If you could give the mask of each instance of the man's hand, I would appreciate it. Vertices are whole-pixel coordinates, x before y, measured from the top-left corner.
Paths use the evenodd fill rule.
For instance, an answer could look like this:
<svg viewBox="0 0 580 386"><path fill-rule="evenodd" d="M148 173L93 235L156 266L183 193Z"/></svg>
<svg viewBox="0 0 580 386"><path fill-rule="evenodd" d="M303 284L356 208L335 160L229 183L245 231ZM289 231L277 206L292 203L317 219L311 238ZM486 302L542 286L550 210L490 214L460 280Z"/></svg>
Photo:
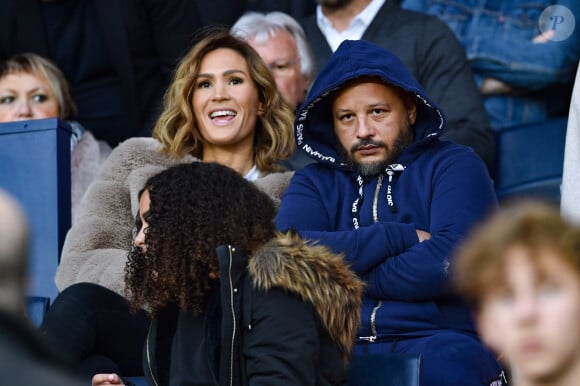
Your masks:
<svg viewBox="0 0 580 386"><path fill-rule="evenodd" d="M92 381L92 386L111 385L124 385L121 378L116 374L112 373L113 374L97 374L93 376Z"/></svg>
<svg viewBox="0 0 580 386"><path fill-rule="evenodd" d="M416 229L417 234L420 242L422 242L426 240L429 240L431 236L430 233L419 229Z"/></svg>
<svg viewBox="0 0 580 386"><path fill-rule="evenodd" d="M532 41L535 44L541 44L546 43L551 40L554 36L555 35L555 31L550 29L536 36Z"/></svg>
<svg viewBox="0 0 580 386"><path fill-rule="evenodd" d="M494 78L485 78L482 83L480 87L480 91L482 95L496 95L509 94L514 91L512 87L505 83Z"/></svg>

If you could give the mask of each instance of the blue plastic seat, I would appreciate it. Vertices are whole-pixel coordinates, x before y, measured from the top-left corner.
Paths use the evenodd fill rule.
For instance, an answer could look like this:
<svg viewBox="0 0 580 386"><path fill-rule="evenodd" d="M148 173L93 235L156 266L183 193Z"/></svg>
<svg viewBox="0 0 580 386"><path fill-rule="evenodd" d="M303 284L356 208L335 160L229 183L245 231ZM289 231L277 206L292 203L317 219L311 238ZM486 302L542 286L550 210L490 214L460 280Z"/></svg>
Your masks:
<svg viewBox="0 0 580 386"><path fill-rule="evenodd" d="M507 199L522 197L539 198L558 204L560 200L560 193L562 178L564 151L567 122L567 116L533 124L521 125L504 129L495 133L496 147L496 160L494 176L495 189L500 202Z"/></svg>
<svg viewBox="0 0 580 386"><path fill-rule="evenodd" d="M54 278L64 240L71 223L70 198L70 127L64 122L53 118L49 119L0 123L0 187L12 194L22 204L30 226L29 292L30 296L26 304L29 318L37 325L41 322L47 307L58 292L54 282Z"/></svg>
<svg viewBox="0 0 580 386"><path fill-rule="evenodd" d="M370 354L353 356L349 367L348 386L420 386L420 380L421 357L419 355L395 353L380 353L375 354Z"/></svg>
<svg viewBox="0 0 580 386"><path fill-rule="evenodd" d="M145 377L125 377L122 379L128 383L132 384L132 386L148 386L148 384Z"/></svg>
<svg viewBox="0 0 580 386"><path fill-rule="evenodd" d="M27 316L34 326L40 326L48 309L50 304L50 300L48 297L34 296L28 296L26 300L26 310Z"/></svg>

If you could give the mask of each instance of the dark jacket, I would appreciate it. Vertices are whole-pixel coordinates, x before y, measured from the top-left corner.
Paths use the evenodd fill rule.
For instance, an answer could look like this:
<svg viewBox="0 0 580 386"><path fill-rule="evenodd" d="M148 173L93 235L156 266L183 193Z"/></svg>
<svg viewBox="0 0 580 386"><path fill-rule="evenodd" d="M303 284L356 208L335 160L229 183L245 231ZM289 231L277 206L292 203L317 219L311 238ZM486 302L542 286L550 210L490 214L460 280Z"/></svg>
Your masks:
<svg viewBox="0 0 580 386"><path fill-rule="evenodd" d="M88 51L98 55L105 55L110 61L120 84L121 96L110 96L124 101L128 125L120 125L118 120L111 118L92 119L101 113L98 99L84 109L80 102L77 120L99 139L107 141L113 147L125 139L136 136L148 136L160 110L161 100L170 82L172 73L179 59L192 44L195 31L201 24L193 1L183 0L84 0L94 8L97 27L93 34L101 34L105 52ZM20 52L32 52L52 59L40 0L1 0L0 5L0 60ZM69 73L57 60L57 64L66 75L74 95L78 97L82 90L75 89L77 73ZM104 79L84 79L78 83L82 86L97 84ZM79 36L84 32L85 24L74 25ZM64 47L70 50L70 56L81 55L74 47ZM90 94L85 99L90 100Z"/></svg>
<svg viewBox="0 0 580 386"><path fill-rule="evenodd" d="M442 134L442 139L450 140L473 148L491 170L495 152L493 137L482 100L474 81L472 73L463 48L451 30L436 17L400 9L398 2L387 0L366 30L362 38L389 50L399 57L433 101L437 103L445 111L448 123ZM315 14L302 21L303 26L316 58L316 68L320 71L326 64L332 53L326 39L318 27Z"/></svg>
<svg viewBox="0 0 580 386"><path fill-rule="evenodd" d="M203 317L205 348L204 354L195 356L196 345L193 341L190 355L195 363L206 362L202 366L210 369L215 385L346 385L346 367L359 323L360 301L362 284L347 267L340 256L332 254L325 248L307 245L296 236L281 235L264 246L250 257L230 245L220 246L217 250L220 267L220 294L211 300ZM168 384L170 361L184 362L183 358L170 358L170 351L178 318L185 317L182 311L168 308L153 321L145 347L145 373L151 384L161 385Z"/></svg>
<svg viewBox="0 0 580 386"><path fill-rule="evenodd" d="M86 386L87 381L73 374L71 370L60 360L43 339L43 336L24 319L20 319L0 309L0 372L2 385L39 385Z"/></svg>
<svg viewBox="0 0 580 386"><path fill-rule="evenodd" d="M402 62L392 53L374 44L361 40L343 42L315 81L305 103L301 107L295 122L297 145L319 162L296 172L283 196L276 220L279 230L295 229L306 239L317 240L338 253L344 253L353 270L367 282L363 299L361 335L370 339L409 336L423 336L450 329L475 334L468 308L448 290L448 269L453 249L475 223L481 220L497 202L490 177L481 159L468 147L439 139L445 125L444 113L427 95ZM414 94L417 99L417 118L413 128L416 139L382 175L362 179L346 165L337 148L339 143L334 131L331 104L332 90L339 88L346 82L361 76L374 76ZM424 230L432 234L429 240L419 242L416 229ZM357 230L353 211L358 206Z"/></svg>

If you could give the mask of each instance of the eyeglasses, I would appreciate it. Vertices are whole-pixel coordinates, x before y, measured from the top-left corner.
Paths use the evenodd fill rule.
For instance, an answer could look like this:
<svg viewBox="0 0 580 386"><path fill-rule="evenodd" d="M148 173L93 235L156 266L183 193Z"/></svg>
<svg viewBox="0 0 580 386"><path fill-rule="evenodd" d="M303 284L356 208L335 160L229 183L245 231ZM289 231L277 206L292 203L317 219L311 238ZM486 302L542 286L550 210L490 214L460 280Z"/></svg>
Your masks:
<svg viewBox="0 0 580 386"><path fill-rule="evenodd" d="M295 69L296 60L290 60L288 61L279 61L271 63L268 63L268 67L273 74L279 76L283 77L291 75Z"/></svg>

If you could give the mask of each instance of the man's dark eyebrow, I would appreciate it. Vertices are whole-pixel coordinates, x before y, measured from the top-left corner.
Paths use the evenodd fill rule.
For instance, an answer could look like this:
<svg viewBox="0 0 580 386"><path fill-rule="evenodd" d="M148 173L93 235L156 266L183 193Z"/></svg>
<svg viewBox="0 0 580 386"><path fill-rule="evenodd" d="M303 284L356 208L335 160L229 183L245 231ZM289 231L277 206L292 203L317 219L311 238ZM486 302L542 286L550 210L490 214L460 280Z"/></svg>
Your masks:
<svg viewBox="0 0 580 386"><path fill-rule="evenodd" d="M382 102L378 102L378 103L371 104L366 107L373 109L376 108L390 108L391 104L389 103ZM339 113L344 112L349 112L353 110L349 108L338 108L334 111Z"/></svg>
<svg viewBox="0 0 580 386"><path fill-rule="evenodd" d="M387 108L391 106L391 103L385 102L377 102L379 103L370 104L369 107L374 108L380 107L384 107Z"/></svg>

